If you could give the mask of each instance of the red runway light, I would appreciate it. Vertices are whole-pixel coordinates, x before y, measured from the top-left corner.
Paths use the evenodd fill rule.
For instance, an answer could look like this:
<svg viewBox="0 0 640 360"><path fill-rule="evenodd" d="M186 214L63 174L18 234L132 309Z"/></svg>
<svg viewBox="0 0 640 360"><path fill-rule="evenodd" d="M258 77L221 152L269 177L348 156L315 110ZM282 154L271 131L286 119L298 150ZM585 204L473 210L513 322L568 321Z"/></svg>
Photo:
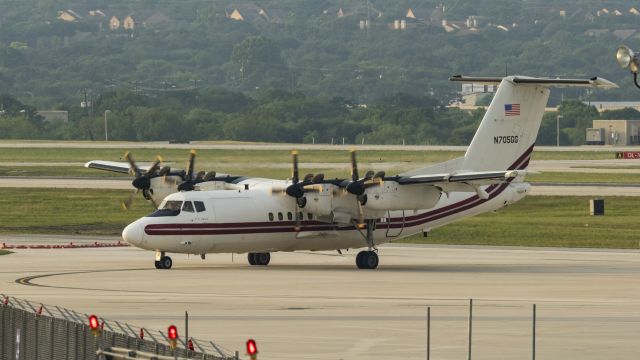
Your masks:
<svg viewBox="0 0 640 360"><path fill-rule="evenodd" d="M246 343L247 350L247 354L251 356L253 356L257 354L258 352L257 346L255 340L251 339L248 339Z"/></svg>
<svg viewBox="0 0 640 360"><path fill-rule="evenodd" d="M172 325L168 327L168 336L170 340L176 340L178 337L178 332L176 326Z"/></svg>
<svg viewBox="0 0 640 360"><path fill-rule="evenodd" d="M99 326L99 322L97 316L94 315L90 315L89 318L89 323L91 330L97 330Z"/></svg>

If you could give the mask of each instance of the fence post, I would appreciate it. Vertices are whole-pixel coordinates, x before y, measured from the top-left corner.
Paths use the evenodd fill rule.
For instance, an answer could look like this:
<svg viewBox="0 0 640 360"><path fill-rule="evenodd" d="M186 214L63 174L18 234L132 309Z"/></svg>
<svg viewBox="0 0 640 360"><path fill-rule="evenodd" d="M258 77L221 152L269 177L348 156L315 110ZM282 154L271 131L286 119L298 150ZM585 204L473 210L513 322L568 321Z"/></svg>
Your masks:
<svg viewBox="0 0 640 360"><path fill-rule="evenodd" d="M428 306L427 309L427 360L430 360L430 332L431 326L430 306Z"/></svg>
<svg viewBox="0 0 640 360"><path fill-rule="evenodd" d="M536 358L536 304L533 304L532 325L532 359L535 360Z"/></svg>
<svg viewBox="0 0 640 360"><path fill-rule="evenodd" d="M472 327L473 307L473 299L469 299L469 306L468 327L468 360L471 360L472 348Z"/></svg>
<svg viewBox="0 0 640 360"><path fill-rule="evenodd" d="M54 338L55 330L55 319L51 316L47 321L50 325L49 337L50 339L50 360L54 360L54 353L55 349L54 345L55 337Z"/></svg>

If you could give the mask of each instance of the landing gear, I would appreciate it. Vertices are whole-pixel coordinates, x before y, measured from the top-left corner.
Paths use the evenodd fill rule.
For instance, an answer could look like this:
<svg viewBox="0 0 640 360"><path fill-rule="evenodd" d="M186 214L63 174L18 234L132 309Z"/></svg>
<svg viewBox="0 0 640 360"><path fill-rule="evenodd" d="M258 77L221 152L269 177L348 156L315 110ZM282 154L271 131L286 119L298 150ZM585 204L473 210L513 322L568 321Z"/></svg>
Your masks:
<svg viewBox="0 0 640 360"><path fill-rule="evenodd" d="M157 253L156 254L156 260L154 263L156 269L171 269L172 265L172 260L169 256L165 256L165 252L159 252Z"/></svg>
<svg viewBox="0 0 640 360"><path fill-rule="evenodd" d="M376 269L378 265L379 261L378 255L373 251L362 251L357 254L356 260L356 264L359 269Z"/></svg>
<svg viewBox="0 0 640 360"><path fill-rule="evenodd" d="M248 261L250 265L256 265L265 266L269 264L270 260L270 253L248 253Z"/></svg>
<svg viewBox="0 0 640 360"><path fill-rule="evenodd" d="M375 229L376 223L376 219L369 219L365 221L366 230L366 234L364 234L360 231L361 235L365 238L368 247L368 251L363 251L359 252L356 258L356 264L359 269L376 269L379 263L379 259L377 253L377 249L375 246L373 237ZM360 230L359 229L358 224L356 224L356 229Z"/></svg>

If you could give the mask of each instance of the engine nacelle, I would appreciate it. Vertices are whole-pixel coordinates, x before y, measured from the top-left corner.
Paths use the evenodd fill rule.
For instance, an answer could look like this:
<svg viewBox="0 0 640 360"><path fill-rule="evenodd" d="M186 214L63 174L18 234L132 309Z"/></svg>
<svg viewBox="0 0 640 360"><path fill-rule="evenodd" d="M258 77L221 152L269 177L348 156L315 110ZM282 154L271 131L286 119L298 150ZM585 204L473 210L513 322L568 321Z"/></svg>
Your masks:
<svg viewBox="0 0 640 360"><path fill-rule="evenodd" d="M378 210L415 210L431 208L435 206L441 197L441 190L431 185L400 185L394 181L385 181L383 184L367 189L366 193L367 197L367 201L364 206L371 209Z"/></svg>
<svg viewBox="0 0 640 360"><path fill-rule="evenodd" d="M325 184L320 187L321 191L313 192L309 192L305 194L306 202L304 209L310 213L323 217L328 216L332 213L333 209L333 186Z"/></svg>

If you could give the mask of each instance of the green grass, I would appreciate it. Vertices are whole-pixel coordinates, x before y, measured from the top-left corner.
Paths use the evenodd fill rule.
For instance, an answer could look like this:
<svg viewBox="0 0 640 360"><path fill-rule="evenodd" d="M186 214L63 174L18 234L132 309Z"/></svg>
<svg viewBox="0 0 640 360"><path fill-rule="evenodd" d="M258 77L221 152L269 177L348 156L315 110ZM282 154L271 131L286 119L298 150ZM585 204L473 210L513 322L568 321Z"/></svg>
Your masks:
<svg viewBox="0 0 640 360"><path fill-rule="evenodd" d="M45 148L3 148L0 152L0 162L58 162L62 160L72 162L84 162L96 159L115 161L124 161L123 156L126 150L120 149L80 148L64 148L62 142L59 147ZM243 150L241 145L236 149L204 149L198 150L198 160L207 163L269 162L290 162L291 157L290 150ZM370 162L395 162L428 163L444 161L464 155L463 151L427 151L393 150L358 150L359 160L365 163ZM538 150L533 153L533 160L582 160L615 159L615 151L542 151ZM187 162L189 151L185 149L163 149L146 148L130 150L137 161L152 161L156 155L161 155L165 161L182 165ZM348 163L349 159L348 151L342 150L301 150L300 155L300 162L315 162ZM297 146L291 145L292 150Z"/></svg>
<svg viewBox="0 0 640 360"><path fill-rule="evenodd" d="M4 148L0 152L0 162L57 162L61 161L76 162L85 162L91 160L125 161L123 156L126 150L120 149L91 149L55 148L30 148L26 149ZM240 145L238 149L202 149L197 151L197 162L208 163L227 163L231 164L245 162L262 163L266 162L281 163L289 163L291 159L291 150L242 150ZM401 162L424 163L438 162L462 156L464 152L454 151L368 151L358 151L358 160L364 163L371 162ZM185 165L189 156L189 151L185 149L132 149L131 152L136 161L152 162L156 155L161 155L165 162L171 162L181 167ZM344 150L304 150L299 153L301 162L349 163L349 152ZM292 145L293 150L296 145Z"/></svg>
<svg viewBox="0 0 640 360"><path fill-rule="evenodd" d="M618 248L639 248L640 223L637 219L640 212L639 199L630 197L609 197L605 199L606 216L589 216L589 197L539 197L531 196L499 212L485 214L432 230L428 238L414 236L400 241L421 243L541 246ZM0 189L0 206L5 209L0 216L0 233L42 233L65 234L118 235L128 223L152 211L152 207L140 198L135 201L132 209L126 212L121 209L120 202L128 196L129 191L106 190L41 189Z"/></svg>
<svg viewBox="0 0 640 360"><path fill-rule="evenodd" d="M152 212L153 208L142 199L141 195L137 198L130 211L124 211L121 206L121 202L129 196L130 192L125 190L58 189L3 188L0 191L0 208L5 209L0 214L0 233L29 233L114 235L119 234L126 225L145 214Z"/></svg>
<svg viewBox="0 0 640 360"><path fill-rule="evenodd" d="M3 255L7 255L13 252L5 250L0 250L0 256Z"/></svg>
<svg viewBox="0 0 640 360"><path fill-rule="evenodd" d="M526 181L533 183L539 182L560 183L600 183L623 184L640 184L640 174L628 173L601 173L579 172L544 172L540 173L534 173L526 175Z"/></svg>
<svg viewBox="0 0 640 360"><path fill-rule="evenodd" d="M637 220L640 213L640 199L631 197L605 197L605 216L589 216L589 197L562 197L530 196L517 203L496 213L487 213L432 230L427 238L415 236L400 240L400 242L440 244L503 245L518 246L573 247L612 248L640 248L640 224Z"/></svg>

